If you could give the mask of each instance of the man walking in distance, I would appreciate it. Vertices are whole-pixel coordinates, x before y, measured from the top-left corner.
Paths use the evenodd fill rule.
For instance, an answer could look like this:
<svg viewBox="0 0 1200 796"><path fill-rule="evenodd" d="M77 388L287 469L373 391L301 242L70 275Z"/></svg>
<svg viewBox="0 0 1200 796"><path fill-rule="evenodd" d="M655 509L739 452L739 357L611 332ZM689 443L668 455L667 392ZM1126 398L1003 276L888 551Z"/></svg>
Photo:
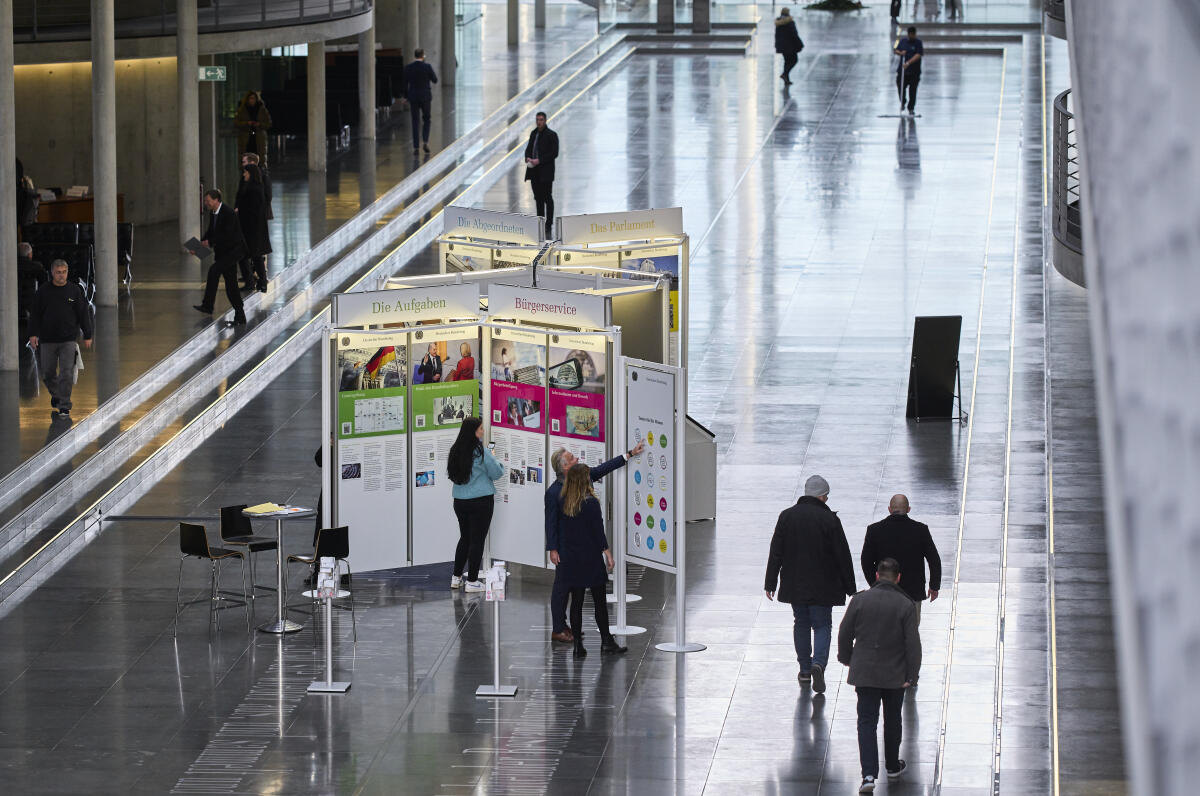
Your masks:
<svg viewBox="0 0 1200 796"><path fill-rule="evenodd" d="M896 559L904 576L902 590L914 601L918 626L921 618L921 603L927 596L932 603L939 595L941 576L941 560L927 525L909 518L910 505L907 496L898 493L889 500L889 517L868 526L861 555L862 570L868 582L872 579L880 561L886 558ZM929 569L928 592L926 592L925 565L927 561Z"/></svg>
<svg viewBox="0 0 1200 796"><path fill-rule="evenodd" d="M857 722L861 769L863 777L859 793L873 793L879 771L877 731L881 703L883 707L885 765L889 781L899 778L907 766L898 756L902 737L902 708L906 689L918 679L922 653L914 605L898 584L901 578L899 565L895 559L885 558L878 563L875 585L852 599L839 628L837 660L849 668L847 682L855 687L858 699Z"/></svg>
<svg viewBox="0 0 1200 796"><path fill-rule="evenodd" d="M202 244L213 249L214 256L208 272L205 293L201 304L193 306L198 311L207 315L213 313L218 281L224 278L226 294L235 311L234 325L244 325L246 321L241 295L237 281L237 263L246 256L246 246L240 225L232 208L223 204L221 190L213 189L206 192L204 199L205 208L211 213L209 226Z"/></svg>
<svg viewBox="0 0 1200 796"><path fill-rule="evenodd" d="M409 104L412 129L412 144L414 154L418 152L419 143L423 145L425 153L431 152L428 143L430 133L431 117L432 84L437 83L438 79L432 65L425 62L425 50L415 49L415 60L407 65L404 70L405 87L405 96Z"/></svg>
<svg viewBox="0 0 1200 796"><path fill-rule="evenodd" d="M823 477L814 474L805 481L804 495L796 504L780 513L771 543L764 588L768 599L774 599L777 582L780 602L791 604L794 617L794 643L800 670L797 678L800 683L811 681L815 693L823 693L826 687L824 675L831 645L832 605L845 605L845 598L855 593L856 587L849 547L839 518L827 505L829 485Z"/></svg>
<svg viewBox="0 0 1200 796"><path fill-rule="evenodd" d="M894 51L900 58L897 74L897 87L900 98L901 113L905 113L907 91L907 113L911 116L914 112L918 86L921 74L921 61L923 57L923 43L916 35L916 28L911 26L907 30L907 37L898 41Z"/></svg>
<svg viewBox="0 0 1200 796"><path fill-rule="evenodd" d="M552 236L552 224L554 216L554 200L552 195L553 181L555 177L555 162L559 152L559 141L556 132L547 126L547 115L543 112L538 112L535 117L535 128L530 134L524 156L527 167L524 179L530 182L536 206L536 214L545 218L545 231L547 239Z"/></svg>
<svg viewBox="0 0 1200 796"><path fill-rule="evenodd" d="M547 489L544 499L546 546L551 562L557 566L560 562L559 552L560 544L559 520L561 513L560 498L566 472L579 461L576 456L564 448L560 448L551 455L551 465L557 478ZM552 627L551 640L565 643L573 643L573 635L566 623L567 601L570 590L563 583L556 569L551 598ZM642 453L645 447L645 441L639 441L637 446L617 457L590 468L590 476L593 483L600 480Z"/></svg>
<svg viewBox="0 0 1200 796"><path fill-rule="evenodd" d="M68 281L69 267L65 261L57 259L50 264L51 281L39 288L35 295L28 326L30 336L28 342L39 357L39 366L51 397L50 402L60 418L70 419L71 395L79 361L78 338L82 335L85 348L91 348L93 336L92 308L78 283Z"/></svg>

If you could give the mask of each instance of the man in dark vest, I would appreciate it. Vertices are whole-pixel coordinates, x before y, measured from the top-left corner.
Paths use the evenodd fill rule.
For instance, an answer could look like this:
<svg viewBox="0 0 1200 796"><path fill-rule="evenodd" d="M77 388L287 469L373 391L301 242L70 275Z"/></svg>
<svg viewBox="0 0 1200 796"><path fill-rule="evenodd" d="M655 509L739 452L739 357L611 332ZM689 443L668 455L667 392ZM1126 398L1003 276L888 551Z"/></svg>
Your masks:
<svg viewBox="0 0 1200 796"><path fill-rule="evenodd" d="M554 216L554 200L552 194L553 183L555 176L555 162L559 152L559 142L557 134L546 125L547 117L544 112L537 112L535 129L531 132L525 152L525 160L527 167L524 179L530 182L536 205L536 214L544 218L546 238L552 237L552 224Z"/></svg>

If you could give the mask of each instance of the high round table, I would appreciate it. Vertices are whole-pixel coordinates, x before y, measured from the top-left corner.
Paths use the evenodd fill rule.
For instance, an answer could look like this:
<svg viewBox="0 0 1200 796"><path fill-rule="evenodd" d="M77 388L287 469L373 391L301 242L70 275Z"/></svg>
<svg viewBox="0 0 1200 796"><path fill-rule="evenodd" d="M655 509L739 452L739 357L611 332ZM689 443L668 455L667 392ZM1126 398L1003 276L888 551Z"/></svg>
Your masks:
<svg viewBox="0 0 1200 796"><path fill-rule="evenodd" d="M262 632L280 634L299 632L303 626L286 618L284 602L283 524L285 519L314 517L317 512L311 508L292 506L281 506L280 511L268 513L254 513L243 511L243 515L253 519L272 518L276 519L277 533L276 566L277 570L277 616L275 620L259 626L258 630Z"/></svg>

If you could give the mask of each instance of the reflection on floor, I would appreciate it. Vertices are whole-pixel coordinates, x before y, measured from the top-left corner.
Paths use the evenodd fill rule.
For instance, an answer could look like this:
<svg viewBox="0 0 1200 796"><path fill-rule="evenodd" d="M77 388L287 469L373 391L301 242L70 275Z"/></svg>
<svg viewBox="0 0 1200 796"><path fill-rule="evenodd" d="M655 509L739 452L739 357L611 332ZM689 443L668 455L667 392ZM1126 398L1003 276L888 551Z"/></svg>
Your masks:
<svg viewBox="0 0 1200 796"><path fill-rule="evenodd" d="M673 638L672 578L634 568L629 622L649 628L621 658L572 658L568 648L548 642L547 577L526 570L513 580L500 617L504 679L521 685L513 701L476 700L473 689L490 679L491 606L446 589L448 566L354 577L359 643L351 646L349 624L338 616L336 669L354 685L345 696L307 696L303 689L323 671L313 620L287 640L246 635L240 609L229 610L211 635L203 608L186 611L172 639L178 535L168 522L117 522L0 622L0 760L7 786L20 793L806 794L854 792L859 780L854 693L835 663L823 697L797 685L789 611L761 595L766 549L777 516L813 471L825 476L854 551L894 491L910 495L915 517L931 524L946 567L941 599L924 607L922 684L905 698L905 779L880 785L878 793L965 796L1051 792L1047 548L1039 50L1036 35L1001 56L948 55L926 66L917 121L895 119L883 10L855 17L805 16L802 70L790 94L779 91L767 19L748 59L634 58L555 122L564 150L555 196L566 213L681 204L693 236L690 410L720 442L718 521L688 526L688 635L709 649L686 657L658 653L652 644ZM132 509L135 514L213 515L220 505L264 499L312 504L318 495L311 455L319 429L318 354L305 355ZM969 425L911 424L904 417L906 364L912 317L963 314L960 354ZM530 212L533 199L516 172L487 194L486 207ZM1095 727L1097 746L1062 748L1065 754L1121 753L1116 726ZM1120 767L1094 768L1095 792L1122 792ZM298 522L287 530L288 552L309 550L312 525ZM207 569L184 568L185 597L207 587ZM1079 599L1058 609L1060 629L1089 611ZM1084 335L1084 318L1066 318L1056 333ZM1073 408L1055 403L1056 426ZM271 612L259 599L257 622Z"/></svg>

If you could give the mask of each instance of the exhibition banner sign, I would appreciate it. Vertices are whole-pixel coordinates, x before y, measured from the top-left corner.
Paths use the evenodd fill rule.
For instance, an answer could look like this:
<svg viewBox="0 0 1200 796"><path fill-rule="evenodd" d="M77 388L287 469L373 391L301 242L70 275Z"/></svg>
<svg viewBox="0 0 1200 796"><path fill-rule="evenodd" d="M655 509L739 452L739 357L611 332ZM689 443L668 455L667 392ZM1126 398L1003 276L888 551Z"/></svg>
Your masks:
<svg viewBox="0 0 1200 796"><path fill-rule="evenodd" d="M498 284L492 284L488 291L488 313L490 317L535 322L541 324L600 329L606 326L606 302L605 297L589 294Z"/></svg>
<svg viewBox="0 0 1200 796"><path fill-rule="evenodd" d="M334 325L341 327L375 325L472 318L479 317L479 286L475 284L453 284L407 287L390 290L334 294Z"/></svg>
<svg viewBox="0 0 1200 796"><path fill-rule="evenodd" d="M461 328L414 330L408 359L412 376L412 501L414 524L412 563L421 564L452 560L458 535L446 465L449 451L465 418L480 414L479 326Z"/></svg>
<svg viewBox="0 0 1200 796"><path fill-rule="evenodd" d="M360 570L403 565L407 560L407 465L406 380L407 332L384 335L338 331L335 338L333 379L336 392L336 452L334 481L337 491L335 525L348 525L354 537L352 566Z"/></svg>
<svg viewBox="0 0 1200 796"><path fill-rule="evenodd" d="M493 556L539 567L545 565L544 536L539 522L532 523L537 529L532 531L530 517L539 518L544 514L544 496L548 478L554 480L546 464L546 373L547 337L545 333L512 329L492 329L489 350L491 439L495 444L494 455L504 465L505 475L496 483L495 506L490 535Z"/></svg>
<svg viewBox="0 0 1200 796"><path fill-rule="evenodd" d="M682 447L678 439L677 400L682 387L679 369L624 359L624 383L626 398L626 445L632 449L640 440L646 447L642 454L630 461L625 471L627 500L626 511L626 550L629 557L652 567L673 572L677 569L676 543L683 515L679 510L682 496L678 488L678 474L683 463L676 458Z"/></svg>
<svg viewBox="0 0 1200 796"><path fill-rule="evenodd" d="M564 245L575 245L653 239L683 235L682 207L564 216L559 218L559 229L561 241Z"/></svg>
<svg viewBox="0 0 1200 796"><path fill-rule="evenodd" d="M540 217L481 209L450 206L443 210L444 234L501 242L537 244L541 242L544 225Z"/></svg>
<svg viewBox="0 0 1200 796"><path fill-rule="evenodd" d="M642 248L621 251L620 267L622 271L669 276L670 281L669 298L670 319L669 324L669 348L670 364L677 364L677 353L679 349L680 289L681 284L680 245L662 247Z"/></svg>
<svg viewBox="0 0 1200 796"><path fill-rule="evenodd" d="M550 451L565 448L586 464L593 467L603 462L607 448L607 339L599 335L550 335L548 376ZM600 482L594 486L603 506L604 484Z"/></svg>

